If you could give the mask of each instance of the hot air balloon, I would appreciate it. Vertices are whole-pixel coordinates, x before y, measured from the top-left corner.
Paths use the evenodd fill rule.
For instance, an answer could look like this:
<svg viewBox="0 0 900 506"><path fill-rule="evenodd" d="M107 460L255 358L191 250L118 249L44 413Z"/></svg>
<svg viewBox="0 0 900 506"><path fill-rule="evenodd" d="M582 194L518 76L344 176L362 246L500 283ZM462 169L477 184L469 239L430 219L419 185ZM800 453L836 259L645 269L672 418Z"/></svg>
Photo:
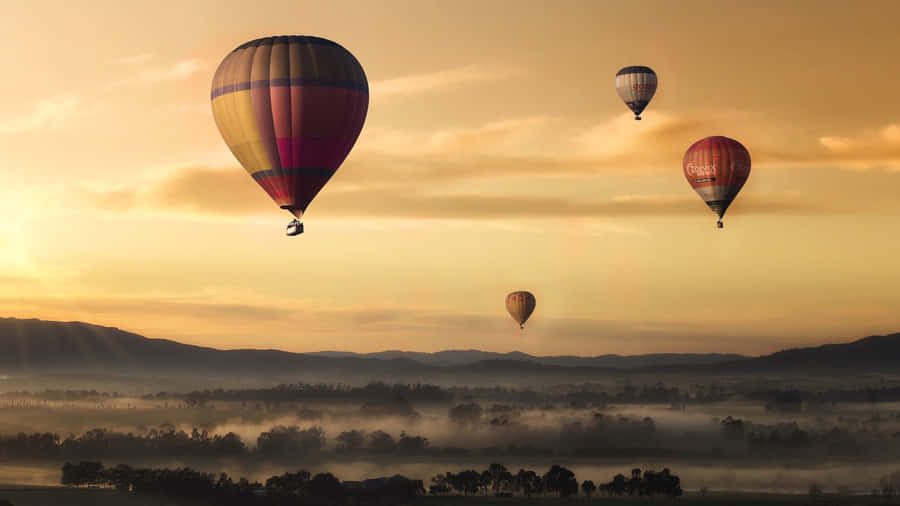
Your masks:
<svg viewBox="0 0 900 506"><path fill-rule="evenodd" d="M299 221L310 203L332 176L350 152L362 129L368 108L368 83L362 67L353 55L339 44L323 38L308 36L278 36L254 40L237 47L222 60L214 75L211 93L212 109L216 124L225 142L245 169L279 206L295 216L287 228L287 236L303 233L303 224Z"/></svg>
<svg viewBox="0 0 900 506"><path fill-rule="evenodd" d="M616 90L619 96L625 103L635 114L635 120L641 120L640 114L647 106L654 95L658 85L657 76L653 70L648 67L642 66L629 66L618 71L616 75Z"/></svg>
<svg viewBox="0 0 900 506"><path fill-rule="evenodd" d="M520 326L520 328L524 328L524 324L528 319L535 309L536 301L534 295L526 291L516 291L507 295L506 300L506 307L509 313L512 317Z"/></svg>
<svg viewBox="0 0 900 506"><path fill-rule="evenodd" d="M718 217L717 228L723 228L722 217L749 177L751 166L750 152L738 141L722 136L711 136L703 139L693 144L686 152L683 159L683 172L689 183Z"/></svg>

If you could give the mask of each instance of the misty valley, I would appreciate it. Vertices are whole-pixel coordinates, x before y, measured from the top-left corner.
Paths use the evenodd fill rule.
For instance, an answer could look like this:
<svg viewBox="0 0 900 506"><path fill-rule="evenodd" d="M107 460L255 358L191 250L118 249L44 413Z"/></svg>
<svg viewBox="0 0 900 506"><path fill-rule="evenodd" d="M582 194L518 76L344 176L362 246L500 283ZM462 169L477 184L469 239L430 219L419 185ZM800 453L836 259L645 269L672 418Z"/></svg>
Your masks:
<svg viewBox="0 0 900 506"><path fill-rule="evenodd" d="M512 474L533 469L538 481L556 465L572 472L579 486L564 495L586 496L580 485L589 480L598 487L594 497L644 496L639 487L611 486L619 475L630 477L633 469L677 475L679 495L707 497L722 492L865 495L892 498L900 482L900 379L875 375L821 390L802 390L789 380L770 379L761 387L758 380L683 378L672 384L625 379L581 384L552 384L539 389L450 385L369 383L364 385L295 383L255 389L220 389L136 394L83 390L6 391L0 398L0 482L120 488L112 478L65 479L64 465L95 462L109 469L169 469L190 468L214 486L224 472L231 483L254 482L265 492L270 478L305 470L312 477L325 473L347 482L401 476L413 481L414 496L523 496L523 486L514 479L456 484L446 476L473 470L478 474L496 464ZM561 492L536 486L528 496L556 496Z"/></svg>

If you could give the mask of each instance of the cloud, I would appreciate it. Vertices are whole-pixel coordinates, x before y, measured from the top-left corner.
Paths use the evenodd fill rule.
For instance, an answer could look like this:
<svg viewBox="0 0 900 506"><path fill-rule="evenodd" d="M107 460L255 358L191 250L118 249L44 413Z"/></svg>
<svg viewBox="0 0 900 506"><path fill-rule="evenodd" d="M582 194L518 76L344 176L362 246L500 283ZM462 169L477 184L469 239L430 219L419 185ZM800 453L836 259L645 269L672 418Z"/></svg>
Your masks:
<svg viewBox="0 0 900 506"><path fill-rule="evenodd" d="M579 123L548 116L512 118L469 127L450 127L431 132L420 132L383 128L367 128L343 170L352 180L370 182L384 178L405 178L420 181L442 181L520 176L535 177L561 177L580 175L620 174L680 170L683 153L695 140L719 133L718 122L704 121L702 113L695 116L677 116L658 111L654 119L636 125L631 114L623 113L594 124ZM722 122L730 121L733 116L722 114Z"/></svg>
<svg viewBox="0 0 900 506"><path fill-rule="evenodd" d="M516 74L512 69L475 64L462 67L429 73L403 76L384 80L376 81L371 84L371 96L378 100L442 91L462 85L504 79Z"/></svg>
<svg viewBox="0 0 900 506"><path fill-rule="evenodd" d="M654 120L636 124L627 112L593 124L576 124L548 116L513 118L467 127L449 127L430 132L370 128L333 181L311 207L318 218L364 216L397 219L479 220L638 217L644 216L699 215L709 212L680 179L680 163L685 147L699 138L717 133L717 123L706 123L701 112L696 116L675 116L658 110ZM206 167L184 167L132 188L90 189L81 192L93 206L110 211L146 210L216 216L243 216L281 213L242 169L214 169ZM837 169L771 169L764 162L751 179L752 191L744 191L733 210L752 214L819 215L897 212L896 206L885 204L875 190L899 185L892 179L857 187L863 202L830 198L848 183ZM770 166L780 160L777 147L753 149ZM899 128L884 128L879 135L880 142L890 143L900 138ZM584 190L585 183L603 185L600 195ZM671 182L679 186L659 185L661 173ZM722 116L727 122L741 116L727 111ZM540 180L555 180L550 191ZM792 164L808 155L795 153ZM809 181L822 185L811 189Z"/></svg>
<svg viewBox="0 0 900 506"><path fill-rule="evenodd" d="M205 71L208 67L207 63L198 59L188 59L175 62L167 66L149 68L141 70L126 78L112 81L106 85L106 89L109 90L132 84L141 83L153 83L172 82L184 80L198 73Z"/></svg>
<svg viewBox="0 0 900 506"><path fill-rule="evenodd" d="M79 188L73 193L94 207L111 212L124 212L145 209L194 212L204 214L232 215L264 214L272 210L271 202L243 169L224 170L205 168L185 168L171 172L163 178L138 185L109 188L100 188L85 186Z"/></svg>
<svg viewBox="0 0 900 506"><path fill-rule="evenodd" d="M70 119L82 111L83 102L79 95L68 93L37 101L32 108L31 112L19 116L0 118L0 134L11 134L26 133L49 128L57 128L63 125Z"/></svg>
<svg viewBox="0 0 900 506"><path fill-rule="evenodd" d="M182 80L189 77L194 74L206 70L207 66L205 63L197 59L179 61L167 67L158 68L142 71L139 75L141 80L148 82L157 82Z"/></svg>
<svg viewBox="0 0 900 506"><path fill-rule="evenodd" d="M824 150L824 158L829 161L843 164L848 168L864 170L879 168L891 170L900 170L900 124L895 123L887 125L875 130L863 131L852 137L830 136L819 137L819 143Z"/></svg>
<svg viewBox="0 0 900 506"><path fill-rule="evenodd" d="M140 53L138 54L130 55L117 58L110 60L110 63L118 64L123 65L136 65L146 63L154 58L154 54L150 53Z"/></svg>
<svg viewBox="0 0 900 506"><path fill-rule="evenodd" d="M195 114L199 114L212 117L212 111L211 107L209 103L203 103L201 104L179 104L174 106L174 111L181 113Z"/></svg>
<svg viewBox="0 0 900 506"><path fill-rule="evenodd" d="M683 196L651 195L621 195L605 201L580 201L575 199L549 196L465 193L423 193L410 186L397 185L392 187L343 189L324 193L315 201L316 218L366 217L397 219L477 220L586 218L633 217L681 215L701 215L708 212L695 196L685 191ZM187 167L140 189L122 188L99 190L84 190L80 193L95 207L109 211L150 210L231 216L274 214L278 211L261 189L241 170L224 170ZM825 202L810 200L794 194L782 193L750 198L740 204L741 212L756 214L790 214L838 212L842 211Z"/></svg>

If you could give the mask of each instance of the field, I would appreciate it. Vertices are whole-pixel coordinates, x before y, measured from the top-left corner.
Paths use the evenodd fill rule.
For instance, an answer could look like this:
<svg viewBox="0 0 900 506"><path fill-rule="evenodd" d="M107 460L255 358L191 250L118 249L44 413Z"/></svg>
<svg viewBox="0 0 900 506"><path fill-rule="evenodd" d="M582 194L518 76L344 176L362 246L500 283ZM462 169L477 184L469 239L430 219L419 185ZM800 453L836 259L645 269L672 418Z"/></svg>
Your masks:
<svg viewBox="0 0 900 506"><path fill-rule="evenodd" d="M466 497L457 496L425 497L418 499L416 504L423 506L502 506L576 504L592 503L605 506L634 506L651 504L689 506L745 506L768 505L776 506L787 505L860 505L891 505L900 504L900 500L868 496L843 496L826 494L815 498L805 495L742 493L711 493L704 496L697 494L688 494L674 501L662 498L649 499L643 498L614 498L600 496L588 501L582 498L567 500L545 497L529 499L522 498ZM172 506L183 504L161 498L140 496L103 489L77 489L61 487L18 487L6 486L0 488L0 499L6 499L16 506Z"/></svg>

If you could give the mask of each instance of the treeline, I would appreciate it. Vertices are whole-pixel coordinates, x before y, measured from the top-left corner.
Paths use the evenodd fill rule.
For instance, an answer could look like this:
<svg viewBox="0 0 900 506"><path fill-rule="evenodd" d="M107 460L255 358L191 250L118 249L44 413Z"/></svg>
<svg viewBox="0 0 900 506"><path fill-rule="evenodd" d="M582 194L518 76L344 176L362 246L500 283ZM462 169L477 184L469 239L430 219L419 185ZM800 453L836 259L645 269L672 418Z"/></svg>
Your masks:
<svg viewBox="0 0 900 506"><path fill-rule="evenodd" d="M498 497L554 495L564 498L578 495L580 489L582 494L589 499L597 492L613 495L651 496L658 495L677 497L683 494L678 476L672 474L667 468L660 472L649 470L642 472L639 468L632 469L630 478L626 478L623 474L616 475L610 482L597 485L591 480L586 480L579 485L574 472L564 467L554 464L543 476L532 470L521 469L514 475L503 464L495 463L480 472L473 470L466 470L455 473L449 472L432 476L429 494L440 495L453 493L465 495L493 495Z"/></svg>
<svg viewBox="0 0 900 506"><path fill-rule="evenodd" d="M109 487L120 491L146 495L167 497L217 505L257 505L261 506L304 505L378 504L393 505L406 503L418 495L426 493L421 480L413 480L397 475L387 478L378 478L360 482L342 481L330 473L321 473L314 475L304 470L270 477L263 483L240 478L236 481L224 473L217 475L197 471L190 468L163 469L134 468L121 464L111 468L105 468L101 462L82 461L77 464L67 463L62 468L62 484L68 486Z"/></svg>
<svg viewBox="0 0 900 506"><path fill-rule="evenodd" d="M800 427L796 422L783 422L772 425L758 424L729 416L720 421L723 442L730 442L732 448L745 456L761 458L805 458L877 456L885 457L894 456L900 451L900 432L883 432L876 429L876 423L865 424L859 431L852 432L844 427L834 427L818 430ZM900 421L897 417L893 421Z"/></svg>
<svg viewBox="0 0 900 506"><path fill-rule="evenodd" d="M272 388L229 390L222 389L195 391L184 393L163 392L145 395L141 398L148 400L172 400L183 401L191 405L201 405L213 401L248 402L260 402L270 405L278 403L305 402L353 402L360 403L401 398L411 402L428 403L444 403L452 400L452 394L439 386L428 384L397 384L391 385L381 382L372 382L364 386L356 386L340 384L310 384L306 383L282 384Z"/></svg>
<svg viewBox="0 0 900 506"><path fill-rule="evenodd" d="M218 505L282 505L399 504L403 504L426 492L423 482L398 475L361 481L342 481L330 473L312 474L306 470L269 477L264 483L251 482L244 478L235 481L225 473L216 475L187 468L169 469L134 468L122 464L108 469L100 462L82 461L77 464L67 463L62 468L62 484L68 486L107 487L138 494L164 496L202 501ZM565 498L582 495L589 499L595 494L678 497L683 494L679 477L664 469L660 472L634 468L628 477L620 473L607 483L596 485L590 479L579 483L573 471L555 464L544 474L522 468L514 475L503 464L493 463L484 471L468 470L439 474L433 477L427 492L433 495L496 496L501 497L523 496L528 497L552 495Z"/></svg>
<svg viewBox="0 0 900 506"><path fill-rule="evenodd" d="M313 402L354 402L365 403L390 401L399 399L415 403L449 403L455 400L465 402L479 400L484 401L511 402L519 404L536 406L550 404L565 406L601 406L613 403L647 403L706 402L725 400L727 396L722 388L713 386L693 394L659 383L638 388L626 383L621 392L611 393L598 389L593 385L569 385L554 392L543 392L496 387L489 388L445 387L429 384L388 384L381 382L373 382L363 386L356 386L340 384L283 384L272 388L229 390L222 389L194 391L188 393L162 392L141 396L146 400L182 401L191 406L200 406L213 401L260 403L270 406L282 403Z"/></svg>
<svg viewBox="0 0 900 506"><path fill-rule="evenodd" d="M195 428L189 433L169 425L164 425L141 434L125 433L102 429L93 429L79 436L71 435L63 439L56 433L20 433L14 436L0 436L0 459L8 460L46 458L51 459L64 458L99 459L121 457L137 458L148 457L254 457L265 459L287 459L318 454L325 450L327 440L323 429L317 426L302 429L297 426L275 426L259 435L256 440L256 448L250 449L236 433L214 434ZM443 452L439 449L431 449L427 438L402 432L398 438L379 430L369 432L355 431L344 431L335 438L335 451L341 453L392 455L437 455Z"/></svg>
<svg viewBox="0 0 900 506"><path fill-rule="evenodd" d="M71 402L78 401L92 402L115 399L122 397L118 392L99 392L96 390L70 390L48 389L43 391L33 392L27 390L19 391L0 392L0 399L7 400L21 400L25 399L32 400L55 401L67 401Z"/></svg>
<svg viewBox="0 0 900 506"><path fill-rule="evenodd" d="M310 383L283 384L270 388L197 390L189 392L162 392L142 395L143 400L183 401L187 406L201 406L214 401L257 403L273 406L283 403L378 403L400 399L410 403L489 402L503 402L535 407L551 404L557 407L584 407L634 403L655 404L689 404L721 402L738 395L746 399L767 403L774 409L782 408L791 409L792 404L803 403L812 406L840 402L854 403L859 402L876 403L900 401L900 386L823 391L817 392L792 389L754 390L738 385L727 387L720 385L694 385L687 391L660 382L650 385L635 386L628 382L623 383L620 391L612 393L602 386L594 384L558 385L543 391L502 387L443 387L431 384L389 384L381 382L372 382L364 386L340 384ZM98 401L125 397L117 392L99 392L95 390L48 390L35 392L21 391L0 393L0 399L27 399L53 401Z"/></svg>
<svg viewBox="0 0 900 506"><path fill-rule="evenodd" d="M867 388L851 390L831 390L820 392L811 392L793 389L784 390L780 389L750 392L743 395L746 399L768 403L773 410L784 406L789 409L793 405L804 403L809 406L821 405L840 402L845 403L879 403L900 401L900 387L883 387L881 388Z"/></svg>

